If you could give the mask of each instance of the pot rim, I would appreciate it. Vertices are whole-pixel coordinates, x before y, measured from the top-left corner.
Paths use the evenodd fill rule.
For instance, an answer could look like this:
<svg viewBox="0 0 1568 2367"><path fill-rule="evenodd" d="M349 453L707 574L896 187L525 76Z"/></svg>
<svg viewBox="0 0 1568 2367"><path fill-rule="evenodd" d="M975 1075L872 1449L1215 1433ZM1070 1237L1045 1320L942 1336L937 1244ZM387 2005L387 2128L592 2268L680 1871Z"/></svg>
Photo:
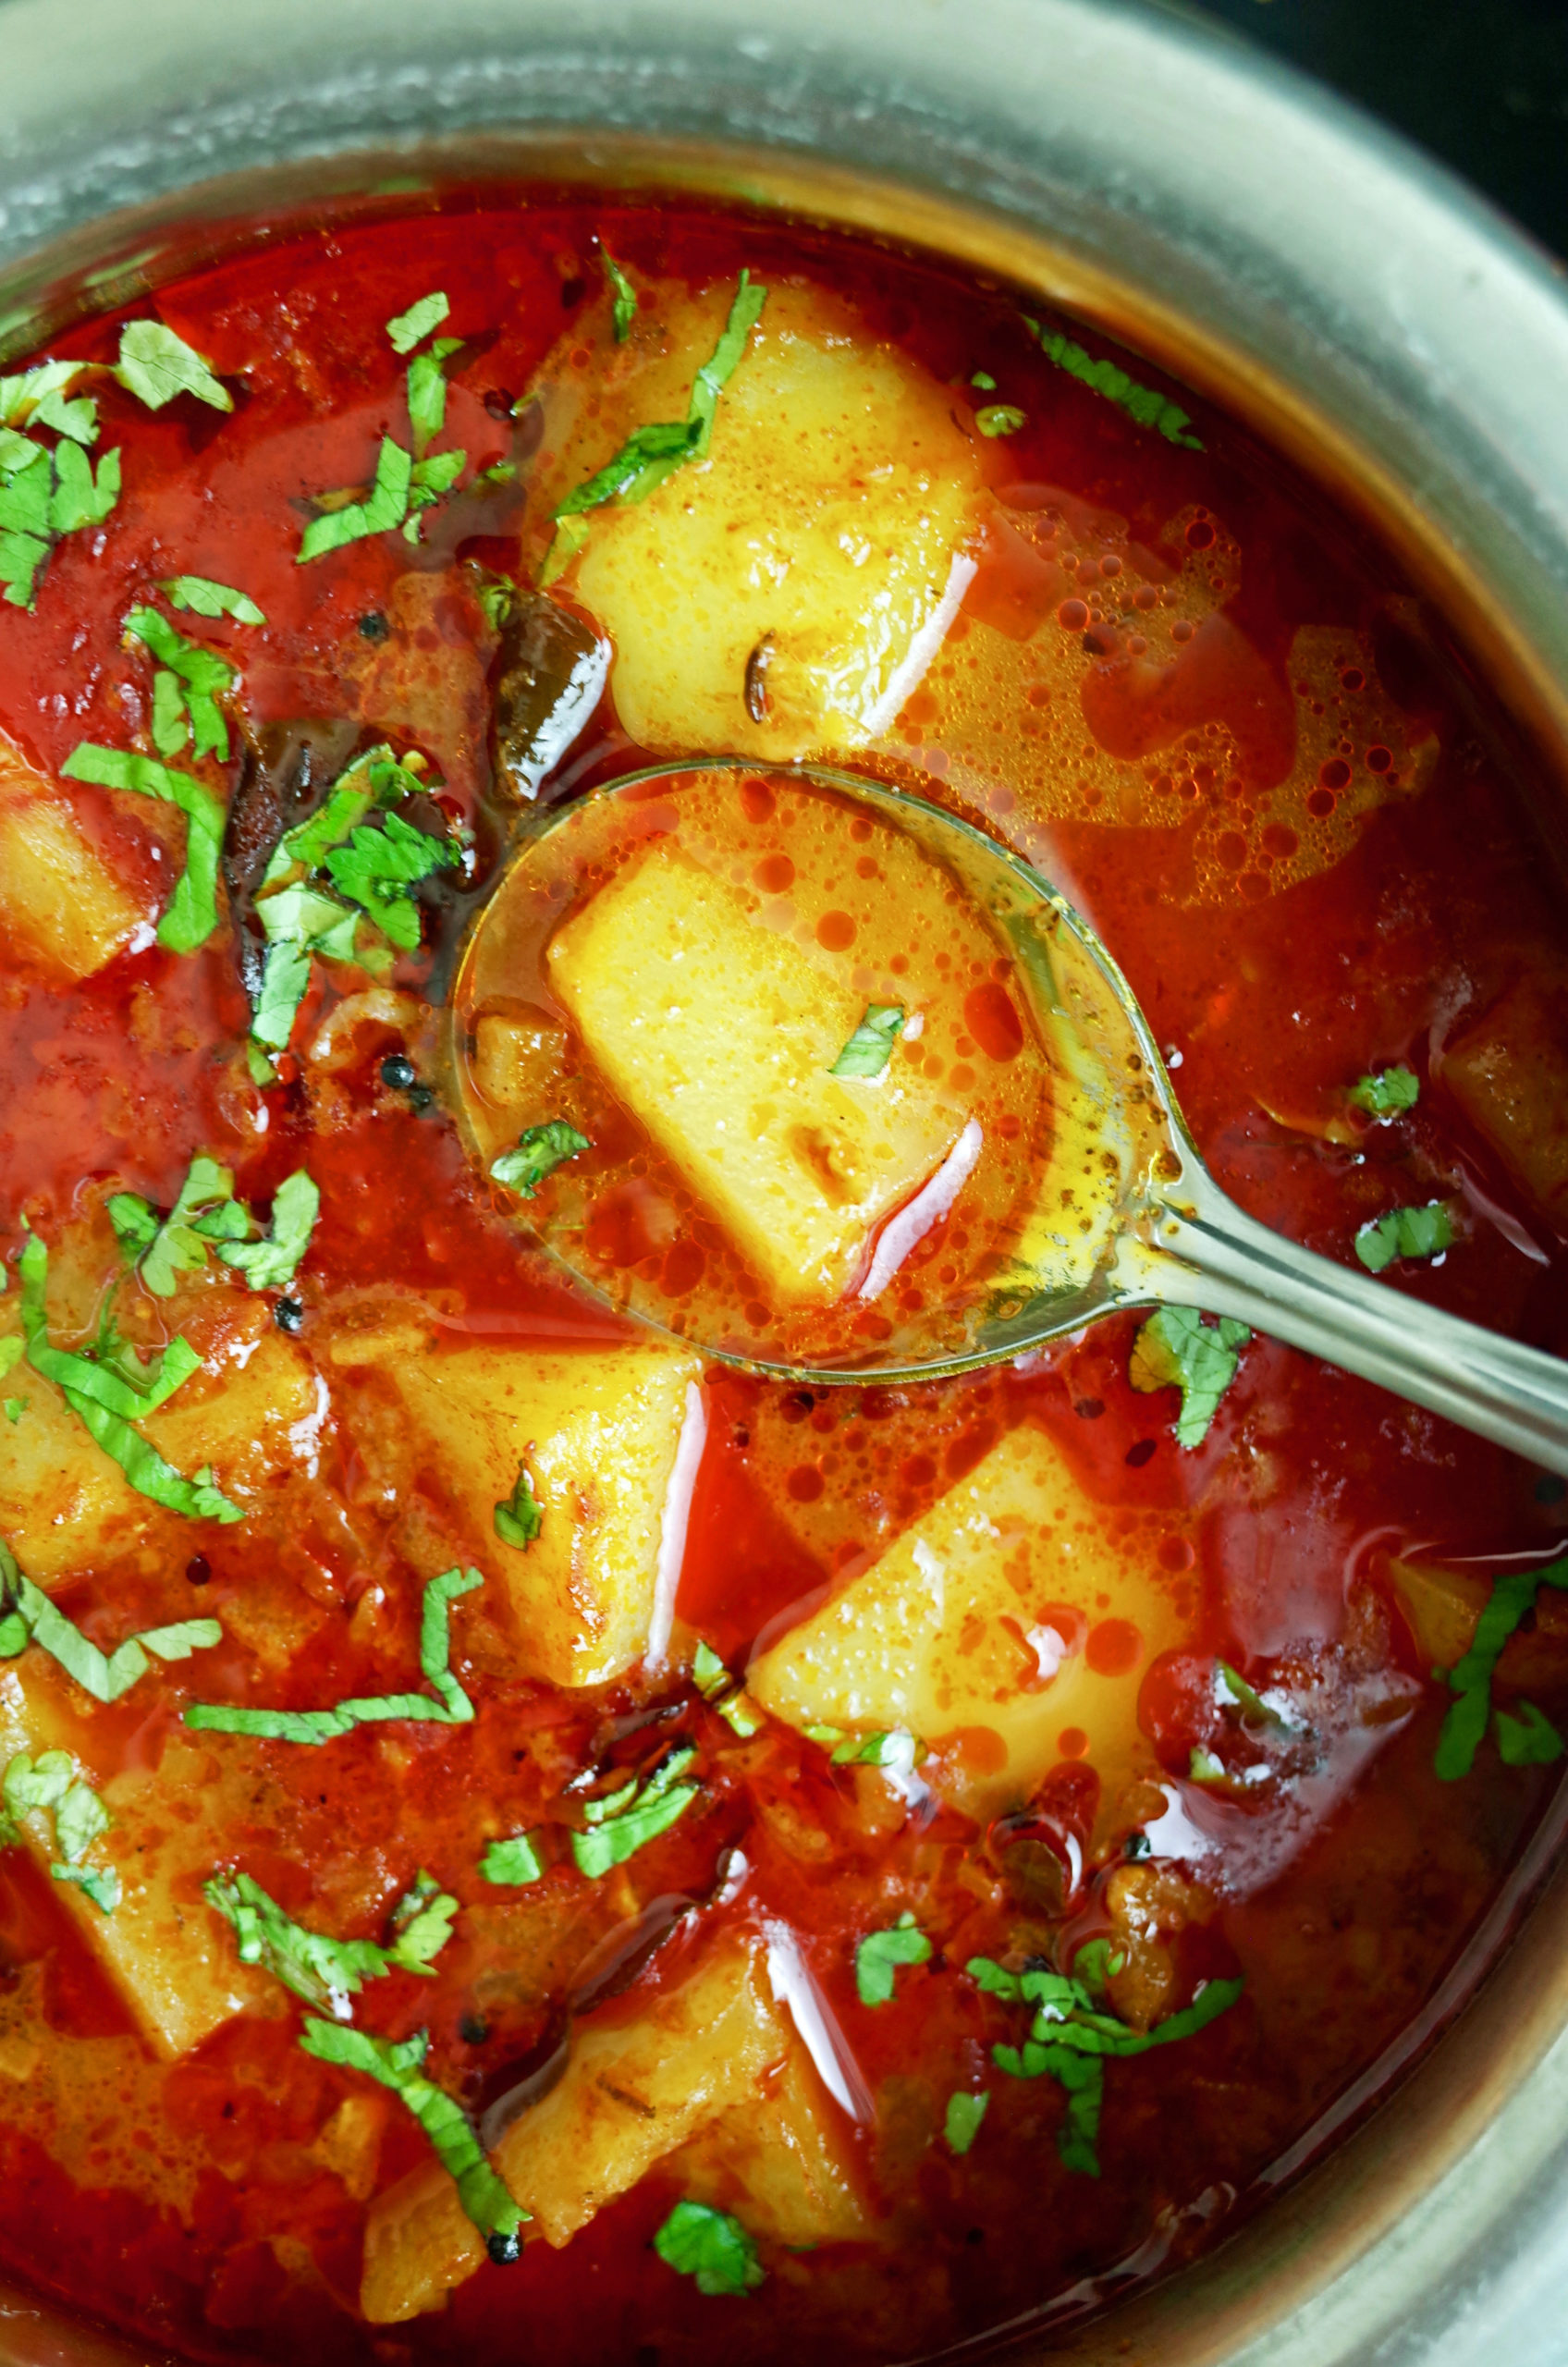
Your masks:
<svg viewBox="0 0 1568 2367"><path fill-rule="evenodd" d="M1240 43L1130 0L74 0L67 51L55 0L3 0L7 67L0 99L0 351L17 351L86 306L123 300L233 239L236 215L269 193L319 207L368 189L401 202L461 158L482 173L687 188L925 248L1022 287L1138 349L1241 418L1390 541L1557 771L1568 741L1568 311L1558 268L1451 177L1365 117ZM1394 2095L1315 2169L1293 2148L1292 2189L1198 2264L1081 2330L1047 2336L1048 2355L1095 2362L1153 2351L1170 2367L1370 2367L1373 2361L1476 2367L1501 2338L1519 2367L1556 2361L1568 2217L1568 1872L1552 1872L1564 1820L1562 1799L1413 2036L1429 2051ZM0 2293L0 2361L10 2367L148 2356ZM1506 1957L1466 2005L1476 1961L1541 1893Z"/></svg>

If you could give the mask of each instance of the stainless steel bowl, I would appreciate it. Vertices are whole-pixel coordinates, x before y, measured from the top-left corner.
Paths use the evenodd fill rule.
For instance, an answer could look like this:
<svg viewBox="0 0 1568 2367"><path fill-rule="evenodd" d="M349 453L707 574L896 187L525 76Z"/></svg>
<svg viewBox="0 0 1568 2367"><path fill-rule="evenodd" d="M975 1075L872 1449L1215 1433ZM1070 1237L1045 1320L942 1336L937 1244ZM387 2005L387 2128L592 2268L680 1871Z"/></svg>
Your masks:
<svg viewBox="0 0 1568 2367"><path fill-rule="evenodd" d="M1236 413L1383 533L1449 619L1460 646L1559 774L1568 747L1568 303L1559 271L1465 190L1377 127L1242 47L1130 0L0 0L0 356L21 351L85 307L129 295L242 237L246 215L384 202L457 174L695 189L926 248L1025 286L1131 342ZM1562 1804L1417 2030L1274 2171L1274 2199L1201 2263L1118 2307L1114 2275L1082 2299L1109 2305L1089 2324L1020 2334L1015 2356L1167 2367L1562 2367L1568 2347L1568 1895ZM0 2291L3 2367L73 2367L150 2356ZM1568 846L1567 805L1539 816L1549 844ZM92 2304L92 2231L82 2231L80 2298Z"/></svg>

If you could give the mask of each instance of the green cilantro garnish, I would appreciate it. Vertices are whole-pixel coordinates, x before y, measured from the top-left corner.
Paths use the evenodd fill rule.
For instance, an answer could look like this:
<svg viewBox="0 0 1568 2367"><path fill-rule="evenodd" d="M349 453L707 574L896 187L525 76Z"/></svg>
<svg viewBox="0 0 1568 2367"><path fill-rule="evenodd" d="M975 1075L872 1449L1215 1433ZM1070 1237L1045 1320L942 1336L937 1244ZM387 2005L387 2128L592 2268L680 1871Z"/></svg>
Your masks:
<svg viewBox="0 0 1568 2367"><path fill-rule="evenodd" d="M104 1915L112 1913L120 1895L116 1870L84 1867L80 1862L94 1841L107 1830L112 1821L97 1794L77 1776L69 1754L60 1749L43 1753L35 1762L26 1754L17 1754L6 1767L3 1782L4 1817L0 1821L0 1846L16 1842L21 1819L31 1813L53 1814L55 1844L63 1860L50 1866L53 1880L82 1888Z"/></svg>
<svg viewBox="0 0 1568 2367"><path fill-rule="evenodd" d="M743 2297L766 2281L754 2240L741 2222L731 2214L689 2199L678 2202L653 2238L654 2250L665 2263L679 2273L692 2275L699 2291L706 2295Z"/></svg>
<svg viewBox="0 0 1568 2367"><path fill-rule="evenodd" d="M975 389L986 392L995 392L998 382L991 374L983 370L977 370L972 374L970 383Z"/></svg>
<svg viewBox="0 0 1568 2367"><path fill-rule="evenodd" d="M430 2042L427 2030L396 2043L344 2025L306 2017L299 2043L317 2060L361 2071L391 2090L420 2123L437 2155L456 2183L466 2214L489 2242L492 2259L516 2259L518 2230L525 2217L488 2160L461 2106L421 2073Z"/></svg>
<svg viewBox="0 0 1568 2367"><path fill-rule="evenodd" d="M392 1911L393 1942L388 1948L368 1939L338 1941L297 1923L249 1874L214 1875L203 1887L206 1900L234 1926L240 1960L262 1965L310 2005L329 2009L340 2021L349 2017L349 1999L367 1981L397 1969L434 1978L430 1962L449 1937L458 1904L422 1871L414 1887Z"/></svg>
<svg viewBox="0 0 1568 2367"><path fill-rule="evenodd" d="M958 2091L949 2096L945 2116L944 2135L947 2145L955 2155L966 2154L974 2143L986 2112L990 2099L988 2091L974 2094Z"/></svg>
<svg viewBox="0 0 1568 2367"><path fill-rule="evenodd" d="M696 374L685 420L651 423L636 432L608 463L569 495L555 513L557 525L612 500L640 501L689 460L705 455L710 444L718 395L743 354L746 341L765 305L767 290L751 282L748 271L742 270L725 328L712 356Z"/></svg>
<svg viewBox="0 0 1568 2367"><path fill-rule="evenodd" d="M206 941L217 926L216 884L227 816L223 803L192 778L142 755L80 742L61 768L63 777L125 791L149 795L170 803L185 816L188 827L185 865L157 929L157 941L170 952L190 953Z"/></svg>
<svg viewBox="0 0 1568 2367"><path fill-rule="evenodd" d="M526 1834L490 1841L478 1868L483 1878L496 1885L522 1885L541 1880L544 1869L533 1844Z"/></svg>
<svg viewBox="0 0 1568 2367"><path fill-rule="evenodd" d="M889 2003L894 1995L896 1968L927 1963L933 1953L931 1942L916 1925L913 1913L905 1910L893 1927L867 1934L858 1944L855 1956L856 1985L861 2003L870 2007Z"/></svg>
<svg viewBox="0 0 1568 2367"><path fill-rule="evenodd" d="M201 1362L183 1337L177 1337L162 1353L155 1374L143 1388L111 1367L105 1360L55 1348L48 1340L45 1312L47 1253L39 1236L30 1233L19 1261L22 1322L29 1363L62 1390L67 1404L139 1492L185 1516L234 1522L244 1514L212 1484L210 1472L188 1478L177 1472L130 1424L155 1412L199 1366Z"/></svg>
<svg viewBox="0 0 1568 2367"><path fill-rule="evenodd" d="M875 1733L864 1738L843 1737L831 1728L807 1732L812 1738L831 1742L830 1761L836 1765L859 1763L872 1766L911 1769L927 1756L926 1745L908 1730L900 1728Z"/></svg>
<svg viewBox="0 0 1568 2367"><path fill-rule="evenodd" d="M1214 2021L1238 2000L1245 1984L1241 1979L1207 1981L1191 2005L1148 2031L1139 2033L1097 2007L1095 1992L1086 1981L1040 1968L1015 1974L989 1958L974 1957L965 1968L982 1990L1004 2001L1029 2003L1036 2008L1023 2047L995 2044L991 2054L998 2068L1013 2078L1051 2077L1065 2090L1068 2114L1058 2138L1058 2152L1067 2169L1093 2177L1099 2176L1096 2144L1103 2097L1103 2057L1133 2055L1187 2038Z"/></svg>
<svg viewBox="0 0 1568 2367"><path fill-rule="evenodd" d="M105 1915L112 1914L119 1900L120 1891L117 1872L112 1869L103 1870L55 1862L49 1869L54 1882L79 1886Z"/></svg>
<svg viewBox="0 0 1568 2367"><path fill-rule="evenodd" d="M630 335L638 310L638 300L635 289L626 273L601 242L601 252L606 275L614 292L613 308L614 335L618 343L624 343Z"/></svg>
<svg viewBox="0 0 1568 2367"><path fill-rule="evenodd" d="M435 290L420 300L407 311L386 324L386 334L396 352L400 356L407 355L428 334L448 317L450 307L446 294Z"/></svg>
<svg viewBox="0 0 1568 2367"><path fill-rule="evenodd" d="M1231 1318L1222 1318L1211 1325L1194 1308L1166 1306L1145 1321L1134 1336L1128 1377L1134 1389L1148 1393L1170 1385L1181 1388L1182 1406L1175 1432L1180 1446L1191 1450L1202 1443L1223 1394L1235 1376L1240 1351L1251 1338L1249 1328Z"/></svg>
<svg viewBox="0 0 1568 2367"><path fill-rule="evenodd" d="M181 1274L203 1270L214 1241L243 1237L249 1227L244 1208L234 1200L232 1171L202 1154L193 1159L170 1213L161 1220L151 1204L140 1195L121 1193L111 1196L106 1209L120 1244L133 1262L139 1259L142 1286L154 1295L173 1296Z"/></svg>
<svg viewBox="0 0 1568 2367"><path fill-rule="evenodd" d="M1243 1715L1261 1724L1276 1727L1285 1726L1291 1723L1280 1711L1271 1706L1227 1662L1218 1660L1215 1665L1219 1688Z"/></svg>
<svg viewBox="0 0 1568 2367"><path fill-rule="evenodd" d="M449 1604L484 1584L479 1570L452 1568L426 1583L423 1599L420 1654L422 1672L435 1695L407 1693L346 1699L326 1710L294 1711L238 1705L194 1703L184 1711L184 1723L194 1730L227 1732L316 1747L350 1732L356 1725L408 1719L444 1724L471 1723L474 1714L472 1702L450 1670Z"/></svg>
<svg viewBox="0 0 1568 2367"><path fill-rule="evenodd" d="M907 1015L904 1007L870 1004L828 1072L837 1077L878 1078L886 1072L893 1046L903 1031Z"/></svg>
<svg viewBox="0 0 1568 2367"><path fill-rule="evenodd" d="M533 1495L531 1479L525 1467L520 1464L517 1479L509 1498L495 1505L493 1517L496 1533L502 1541L518 1550L525 1551L539 1535L543 1525L543 1514Z"/></svg>
<svg viewBox="0 0 1568 2367"><path fill-rule="evenodd" d="M1350 1091L1347 1098L1353 1105L1380 1120L1390 1118L1415 1108L1419 1097L1419 1080L1406 1065L1396 1064L1378 1073L1365 1074Z"/></svg>
<svg viewBox="0 0 1568 2367"><path fill-rule="evenodd" d="M192 754L198 760L209 753L227 762L229 753L229 732L216 699L232 688L236 672L220 656L187 639L153 608L137 607L125 617L126 635L141 642L167 671L155 677L155 694L167 682L172 688L163 691L161 717L156 694L153 730L154 743L163 756L178 755L193 735Z"/></svg>
<svg viewBox="0 0 1568 2367"><path fill-rule="evenodd" d="M0 375L0 425L11 432L26 427L48 428L88 446L96 441L98 427L95 402L91 399L66 400L67 391L78 378L96 366L80 361L46 362L15 375Z"/></svg>
<svg viewBox="0 0 1568 2367"><path fill-rule="evenodd" d="M273 1200L270 1234L258 1242L220 1240L217 1254L224 1262L242 1274L251 1291L288 1291L309 1247L320 1205L320 1190L305 1170L292 1171L279 1185Z"/></svg>
<svg viewBox="0 0 1568 2367"><path fill-rule="evenodd" d="M447 363L461 348L462 340L452 338L437 339L428 353L414 356L407 374L407 397L415 453L421 457L444 426L447 397ZM465 453L441 456L445 460L457 461L450 477L455 478L466 460ZM428 488L431 479L420 480L416 470L416 481Z"/></svg>
<svg viewBox="0 0 1568 2367"><path fill-rule="evenodd" d="M413 469L412 455L390 437L382 438L374 482L365 500L350 499L325 510L307 526L296 558L300 565L352 542L400 527L407 517Z"/></svg>
<svg viewBox="0 0 1568 2367"><path fill-rule="evenodd" d="M1500 1758L1510 1767L1552 1764L1563 1755L1564 1744L1562 1735L1537 1706L1525 1699L1516 1703L1517 1715L1500 1711L1495 1711L1493 1723Z"/></svg>
<svg viewBox="0 0 1568 2367"><path fill-rule="evenodd" d="M742 1740L761 1732L765 1720L719 1658L704 1641L698 1640L693 1659L692 1675L695 1687Z"/></svg>
<svg viewBox="0 0 1568 2367"><path fill-rule="evenodd" d="M1453 1243L1455 1235L1451 1210L1446 1203L1435 1200L1424 1206L1396 1208L1359 1228L1353 1244L1358 1259L1369 1272L1379 1273L1397 1258L1423 1259L1444 1253Z"/></svg>
<svg viewBox="0 0 1568 2367"><path fill-rule="evenodd" d="M524 1130L515 1149L498 1157L491 1165L490 1176L522 1197L533 1198L537 1187L556 1168L592 1147L591 1140L564 1121L555 1120Z"/></svg>
<svg viewBox="0 0 1568 2367"><path fill-rule="evenodd" d="M227 617L239 623L257 626L266 623L264 614L248 595L202 576L183 575L159 582L158 587L177 610L213 619Z"/></svg>
<svg viewBox="0 0 1568 2367"><path fill-rule="evenodd" d="M650 1778L631 1780L606 1797L585 1802L583 1811L590 1829L570 1833L571 1850L581 1872L596 1880L673 1825L699 1795L700 1784L676 1781L696 1757L695 1746L687 1745L675 1749Z"/></svg>
<svg viewBox="0 0 1568 2367"><path fill-rule="evenodd" d="M1094 360L1084 349L1060 333L1047 330L1040 322L1023 314L1023 323L1048 360L1109 401L1122 409L1141 425L1151 427L1170 442L1199 452L1206 448L1199 439L1188 432L1194 423L1188 414L1169 399L1132 379L1126 373L1108 359Z"/></svg>
<svg viewBox="0 0 1568 2367"><path fill-rule="evenodd" d="M148 1673L150 1653L165 1662L184 1661L195 1650L214 1648L222 1639L222 1628L215 1619L194 1619L134 1634L107 1656L7 1557L0 1597L6 1607L0 1625L0 1657L17 1657L31 1641L48 1653L67 1674L94 1699L105 1705L116 1699Z"/></svg>
<svg viewBox="0 0 1568 2367"><path fill-rule="evenodd" d="M421 538L417 514L436 503L455 484L467 461L467 452L462 449L454 449L416 460L411 474L408 516L402 529L405 539L415 543Z"/></svg>
<svg viewBox="0 0 1568 2367"><path fill-rule="evenodd" d="M974 414L975 424L982 435L992 439L1009 436L1020 431L1026 424L1026 413L1016 406L1005 404L990 404L981 408Z"/></svg>
<svg viewBox="0 0 1568 2367"><path fill-rule="evenodd" d="M406 951L417 950L420 940L420 914L409 896L410 887L438 870L460 864L459 849L405 822L396 812L387 812L379 826L361 826L353 830L347 844L330 850L324 865L339 891L362 907L392 944Z"/></svg>
<svg viewBox="0 0 1568 2367"><path fill-rule="evenodd" d="M119 450L104 455L95 472L73 435L88 432L79 421L67 431L60 415L47 416L47 402L40 402L33 415L40 424L52 424L67 435L53 450L9 427L0 429L0 580L7 603L31 609L40 574L60 537L107 520L118 500L121 480ZM63 407L68 411L93 412L91 402ZM6 387L18 382L0 379L0 402ZM96 437L96 423L92 423L88 441Z"/></svg>
<svg viewBox="0 0 1568 2367"><path fill-rule="evenodd" d="M1444 1675L1456 1699L1445 1716L1434 1762L1439 1779L1453 1781L1470 1773L1477 1748L1492 1718L1491 1688L1494 1674L1504 1647L1534 1605L1542 1585L1568 1592L1568 1556L1533 1570L1505 1572L1494 1579L1491 1595L1479 1614L1468 1651ZM1521 1703L1525 1723L1533 1725L1530 1705ZM1510 1736L1510 1748L1517 1748L1522 1737Z"/></svg>
<svg viewBox="0 0 1568 2367"><path fill-rule="evenodd" d="M119 383L152 410L159 410L180 393L189 393L220 411L232 412L233 399L204 361L181 337L160 322L144 320L127 324L122 330L117 365L113 374Z"/></svg>

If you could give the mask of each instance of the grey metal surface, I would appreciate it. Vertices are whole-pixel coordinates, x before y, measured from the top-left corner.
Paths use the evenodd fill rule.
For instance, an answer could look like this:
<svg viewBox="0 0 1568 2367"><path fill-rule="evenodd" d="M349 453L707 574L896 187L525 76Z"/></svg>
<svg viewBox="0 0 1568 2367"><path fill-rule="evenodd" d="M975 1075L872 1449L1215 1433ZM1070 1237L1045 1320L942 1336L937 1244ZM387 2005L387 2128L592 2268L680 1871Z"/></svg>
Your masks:
<svg viewBox="0 0 1568 2367"><path fill-rule="evenodd" d="M1227 369L1250 372L1398 493L1511 621L1521 681L1545 712L1568 713L1568 314L1556 271L1479 202L1376 128L1245 51L1123 0L0 0L0 336L34 285L29 253L114 210L245 166L477 128L603 125L724 141L885 177L917 200L956 199L1047 233L1060 262L1055 290L1069 300L1100 275L1194 331L1194 382L1221 393ZM1442 2367L1558 2367L1568 2356L1568 2041L1560 2040L1513 2091L1461 2162L1336 2284L1231 2356L1234 2367L1372 2367L1373 2361ZM64 2357L56 2333L0 2311L0 2356Z"/></svg>

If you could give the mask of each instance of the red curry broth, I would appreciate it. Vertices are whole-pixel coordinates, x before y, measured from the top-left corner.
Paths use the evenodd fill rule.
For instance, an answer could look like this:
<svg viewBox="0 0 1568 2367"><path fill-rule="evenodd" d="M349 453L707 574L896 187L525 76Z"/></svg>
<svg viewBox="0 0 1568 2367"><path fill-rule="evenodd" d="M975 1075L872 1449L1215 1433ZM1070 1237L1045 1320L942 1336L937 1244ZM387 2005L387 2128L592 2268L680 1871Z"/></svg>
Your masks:
<svg viewBox="0 0 1568 2367"><path fill-rule="evenodd" d="M1129 1385L1130 1318L965 1382L810 1393L713 1369L677 1611L735 1670L834 1587L851 1585L1011 1436L1043 1437L1083 1497L1158 1551L1188 1633L1141 1681L1137 1721L1153 1755L1140 1789L1109 1791L1070 1718L1029 1796L976 1818L930 1791L908 1812L877 1766L843 1764L777 1716L738 1735L677 1668L574 1691L517 1674L517 1627L489 1585L452 1610L453 1664L477 1708L472 1725L364 1725L320 1748L236 1740L263 1785L224 1852L309 1928L375 1935L421 1866L459 1904L429 1980L396 1970L353 2000L355 2023L390 2040L429 2028L428 2076L478 2115L552 2062L590 1953L631 1951L579 2023L636 2013L720 1919L789 1926L841 2028L875 2115L835 2128L876 2223L870 2240L760 2250L767 2281L742 2301L707 2296L650 2249L681 2189L657 2164L564 2247L480 2268L442 2310L380 2331L358 2316L365 2214L431 2153L395 2096L301 2053L298 2002L277 1984L176 2062L155 2059L47 1876L21 1849L3 1858L5 2262L38 2288L190 2356L777 2360L814 2335L867 2360L934 2349L1053 2302L1070 2314L1187 2258L1245 2208L1268 2165L1402 2038L1506 1880L1553 1780L1483 1748L1464 1783L1439 1782L1432 1755L1446 1705L1386 1578L1390 1552L1480 1574L1562 1539L1562 1489L1497 1451L1280 1346L1253 1341L1200 1448L1176 1445L1173 1398ZM149 666L121 645L125 610L178 570L244 587L267 624L174 620L237 667L235 762L207 774L227 799L253 792L264 728L325 717L427 757L475 861L427 896L421 950L397 958L387 1003L321 1062L309 1050L341 995L319 963L277 1085L258 1089L243 1065L247 995L228 924L196 955L130 951L67 990L15 963L3 995L6 1219L57 1244L122 1190L167 1207L203 1151L260 1207L303 1164L323 1198L294 1298L333 1399L312 1455L231 1525L168 1520L147 1545L67 1569L47 1589L93 1639L209 1613L227 1628L217 1652L157 1669L91 1725L98 1778L161 1767L190 1699L308 1707L410 1683L421 1592L461 1514L430 1467L405 1502L395 1397L329 1345L409 1311L430 1353L496 1343L523 1359L631 1340L537 1257L465 1151L439 1095L435 1018L456 937L510 823L486 759L491 632L474 569L515 570L532 452L513 404L600 292L599 238L637 279L820 282L970 410L977 371L1026 416L981 460L1013 504L933 669L866 768L987 819L1058 878L1125 964L1215 1173L1254 1212L1331 1256L1383 1209L1451 1193L1468 1212L1448 1256L1391 1273L1398 1286L1552 1349L1564 1343L1558 1231L1445 1078L1443 1055L1527 972L1563 976L1556 901L1512 780L1477 734L1464 687L1385 562L1217 416L1200 420L1201 453L1156 435L1044 356L1005 296L877 251L700 213L484 200L265 243L158 294L155 308L236 390L232 418L182 398L153 415L105 380L94 387L125 490L104 527L54 551L32 613L3 612L0 726L47 777L83 742L147 748ZM969 1959L1071 1968L1087 1940L1137 1930L1157 2017L1239 1975L1241 2000L1194 2037L1108 2067L1095 2178L1061 2160L1064 2090L994 2066L1028 2017L979 1993ZM364 483L403 399L383 324L436 287L472 342L452 366L443 442L520 477L428 511L419 544L384 533L298 567L309 493ZM982 632L1082 651L1086 789L1048 813L1014 782L975 786L981 726L942 686ZM603 1881L572 1864L583 1771L637 1771L671 1739L697 1746L695 1806ZM1382 738L1322 760L1294 819L1267 816L1321 683L1291 672L1301 629L1329 634L1341 698L1359 634ZM1168 586L1219 539L1239 580L1154 667L1110 598L1120 570ZM154 901L181 858L166 808L84 787L71 805L115 867ZM1268 1754L1216 1697L1215 1662L1311 1707L1323 1764L1247 1788ZM1420 760L1419 793L1382 796L1324 867L1273 892L1329 798ZM933 1944L875 2006L857 1994L855 1949L907 1908ZM618 725L612 689L546 794L565 794L645 760ZM1417 1107L1388 1127L1346 1117L1345 1089L1396 1059L1420 1073ZM541 1886L503 1891L476 1873L487 1837L544 1834ZM1143 767L1143 818L1109 824L1092 795L1103 756ZM942 2137L947 2097L987 2090L986 2121L962 2156ZM696 1901L698 1936L646 1949L646 1907ZM1042 659L1039 699L995 716L1007 745L1066 696ZM55 352L112 359L118 316L73 329ZM214 1275L216 1330L273 1312ZM1078 1646L1113 1673L1132 1645L1107 1617ZM156 1303L120 1312L146 1346L169 1335ZM1194 1751L1229 1753L1220 1787L1193 1780Z"/></svg>

